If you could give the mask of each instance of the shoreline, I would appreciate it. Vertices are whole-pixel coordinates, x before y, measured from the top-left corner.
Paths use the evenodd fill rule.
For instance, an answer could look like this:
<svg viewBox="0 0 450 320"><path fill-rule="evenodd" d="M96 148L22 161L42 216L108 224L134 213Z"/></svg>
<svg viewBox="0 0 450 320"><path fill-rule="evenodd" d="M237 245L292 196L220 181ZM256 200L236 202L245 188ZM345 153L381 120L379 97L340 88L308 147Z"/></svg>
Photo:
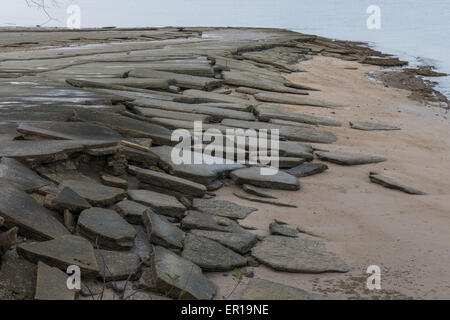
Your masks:
<svg viewBox="0 0 450 320"><path fill-rule="evenodd" d="M321 91L306 90L309 98L344 106L340 108L327 108L269 102L279 108L276 113L292 115L299 113L340 121L341 126L312 125L309 130L328 133L338 138L335 143L301 142L311 147L310 156L329 167L324 173L300 178L300 191L266 189L278 200L298 208L284 208L244 200L232 194L245 192L229 176L229 171L215 178L223 185L213 195L192 187L195 195L186 197L181 190L170 190L163 185L153 186L153 191L175 196L180 202L176 208L192 209L197 193L218 200L224 200L259 210L238 221L238 225L256 227L252 232L261 244L269 234L269 226L275 219L285 222L291 227L300 227L320 236L328 249L349 264L349 273L281 273L259 263L247 253L247 272L242 284L237 287L231 271L210 272L206 267L204 273L217 287L216 300L231 294L230 299L240 299L247 288L246 283L254 277L305 290L334 299L441 299L450 297L448 265L448 217L450 177L447 108L438 107L432 86L416 75L428 70L402 70L400 78L390 74L380 83L367 78L371 72L385 72L386 67L405 65L402 61L354 42L340 41L269 28L167 28L137 29L139 33L120 34L128 40L121 40L114 29L93 30L92 39L62 35L46 37L44 29L38 42L51 48L0 53L2 85L0 142L12 147L0 151L0 157L16 157L42 177L51 180L53 188L29 192L39 205L56 212L61 209L50 201L69 175L82 173L99 185L118 183L115 179L99 177L99 172L117 176L128 189L148 188L153 181L141 177L139 169L200 181L209 188L210 177L204 173L171 166L164 157L155 156L158 146L167 142L167 129L187 124L168 119L164 122L148 112L178 112L179 116L190 118L199 115L213 126L226 117L253 119L259 124L267 124L256 110L259 104L258 93L277 96L272 92L253 88L245 94L236 90L243 85L226 79L228 70L248 76L257 74L256 85L286 92L277 95L288 97L295 91L297 99L303 97L305 85ZM197 81L161 81L162 73L150 73L134 77L132 70L142 71L148 65L164 69L181 60L185 72L201 73L207 83L203 90L221 96L222 106L205 105L204 97L192 99L185 92L196 91ZM101 124L94 135L106 134L115 139L119 133L139 146L141 152L121 146L88 146L84 133L59 127L64 124ZM356 152L388 158L386 162L354 166L342 166L318 158L319 150ZM38 150L39 156L17 156L19 143L43 143L56 135L60 141L73 140L85 144L60 151ZM423 196L413 196L372 183L369 178L370 171L379 172L427 193ZM383 291L366 290L366 268L373 264L381 266ZM352 128L348 122L366 122L385 123L400 129L395 131L363 131ZM282 125L292 139L303 133L292 123ZM170 222L187 234L192 231L172 215ZM90 118L89 105L97 106L98 118ZM34 126L40 121L52 121L54 128ZM111 81L99 89L88 87L106 80ZM106 298L119 298L112 289L107 289ZM147 250L143 239L133 250ZM79 77L91 79L85 83L67 80ZM117 202L115 198L101 204L105 207ZM140 235L146 237L143 226L138 226ZM6 39L10 48L14 48L14 40ZM61 45L72 46L70 51L62 49ZM110 119L115 117L121 120L111 124ZM404 86L404 77L412 82ZM198 104L202 107L201 112L194 108ZM197 49L198 42L203 45L202 50ZM159 86L151 89L142 85ZM412 100L409 88L414 91Z"/></svg>

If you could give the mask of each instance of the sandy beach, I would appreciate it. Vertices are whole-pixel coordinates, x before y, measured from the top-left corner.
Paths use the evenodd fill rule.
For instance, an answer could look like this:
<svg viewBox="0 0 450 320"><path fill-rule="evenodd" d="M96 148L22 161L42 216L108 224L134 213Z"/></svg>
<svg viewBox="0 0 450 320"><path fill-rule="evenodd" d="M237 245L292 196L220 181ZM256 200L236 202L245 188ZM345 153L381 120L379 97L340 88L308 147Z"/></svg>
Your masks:
<svg viewBox="0 0 450 320"><path fill-rule="evenodd" d="M258 228L258 234L264 235L268 234L267 226L275 219L282 220L293 226L301 226L329 240L329 245L352 265L351 272L343 274L314 275L279 273L264 267L254 268L255 276L320 293L334 299L448 299L450 295L449 250L450 236L448 232L450 199L450 142L447 137L450 127L445 109L425 106L408 98L409 92L383 86L365 76L370 72L381 68L325 57L316 57L311 61L302 62L299 66L309 72L292 74L287 77L294 82L306 83L321 89L320 97L351 107L337 111L327 109L284 105L285 110L330 116L346 124L340 128L327 128L339 137L339 142L329 146L316 146L324 149L367 153L387 157L389 161L378 164L348 167L331 164L329 171L310 177L299 178L303 189L298 192L272 192L282 201L298 205L295 209L261 205L238 199L231 194L239 188L232 187L219 191L219 198L256 207L260 210L246 219L244 223ZM386 173L409 185L424 190L429 194L425 196L412 196L371 183L368 176L371 170ZM373 121L401 127L400 131L378 131L368 132L350 129L348 121ZM366 270L369 265L380 265L382 272L382 291L370 291L366 289L367 274ZM216 274L211 277L226 292L232 288L234 282L229 275ZM240 295L236 289L236 298Z"/></svg>

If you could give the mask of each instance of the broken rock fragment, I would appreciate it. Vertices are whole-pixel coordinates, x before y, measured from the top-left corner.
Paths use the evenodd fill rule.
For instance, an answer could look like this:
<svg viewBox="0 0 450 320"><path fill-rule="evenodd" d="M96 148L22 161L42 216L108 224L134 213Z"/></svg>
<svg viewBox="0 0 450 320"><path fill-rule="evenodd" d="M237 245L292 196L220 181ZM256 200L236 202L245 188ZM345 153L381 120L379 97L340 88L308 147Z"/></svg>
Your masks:
<svg viewBox="0 0 450 320"><path fill-rule="evenodd" d="M196 210L218 216L226 217L230 219L244 219L251 213L258 210L255 208L242 206L227 200L221 200L207 199L195 198L193 201L193 206Z"/></svg>
<svg viewBox="0 0 450 320"><path fill-rule="evenodd" d="M316 154L320 159L334 163L342 165L359 165L366 164L383 162L387 160L386 158L382 157L364 154L338 151L334 152L317 151Z"/></svg>
<svg viewBox="0 0 450 320"><path fill-rule="evenodd" d="M398 190L408 194L417 195L427 195L424 192L414 188L405 185L400 183L389 177L381 175L375 172L370 172L369 177L371 182L381 185L387 188L392 189Z"/></svg>
<svg viewBox="0 0 450 320"><path fill-rule="evenodd" d="M231 176L235 183L240 184L249 184L255 186L267 188L287 190L300 190L300 184L297 177L291 175L287 173L280 171L272 175L263 175L261 169L263 168L255 167L248 168L240 169L231 172Z"/></svg>
<svg viewBox="0 0 450 320"><path fill-rule="evenodd" d="M165 247L169 249L180 249L183 247L183 243L185 235L185 233L177 227L171 223L167 221L164 217L154 213L150 210L146 210L146 211L143 215L143 219L147 232L150 241L155 244Z"/></svg>
<svg viewBox="0 0 450 320"><path fill-rule="evenodd" d="M173 196L155 192L147 190L128 190L128 194L131 199L136 202L146 206L152 209L155 213L171 217L178 218L182 218L186 210L185 206Z"/></svg>
<svg viewBox="0 0 450 320"><path fill-rule="evenodd" d="M35 300L74 300L76 292L73 290L68 289L67 284L68 275L64 272L55 267L51 267L44 263L40 261L38 263L37 275L36 288Z"/></svg>

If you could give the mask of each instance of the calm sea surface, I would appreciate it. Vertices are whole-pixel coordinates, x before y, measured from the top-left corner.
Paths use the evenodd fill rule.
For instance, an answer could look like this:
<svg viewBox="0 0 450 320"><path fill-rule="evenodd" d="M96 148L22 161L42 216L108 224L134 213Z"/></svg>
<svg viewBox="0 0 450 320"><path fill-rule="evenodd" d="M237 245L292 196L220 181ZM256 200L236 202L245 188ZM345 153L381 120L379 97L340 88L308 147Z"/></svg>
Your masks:
<svg viewBox="0 0 450 320"><path fill-rule="evenodd" d="M166 26L240 26L285 28L301 32L321 35L338 39L369 41L380 50L398 55L414 64L434 64L440 71L450 73L450 0L322 0L318 1L292 0L117 0L57 0L60 5L54 6L51 0L47 0L49 13L58 20L49 22L46 26L55 26L64 27L68 16L66 9L71 4L77 4L81 9L81 27L99 27L108 26L131 27ZM0 26L33 26L44 23L47 19L43 12L36 9L27 7L25 0L0 0ZM371 4L379 6L381 14L381 26L379 30L368 29L366 23L369 15L366 11ZM439 78L439 89L450 97L450 77Z"/></svg>

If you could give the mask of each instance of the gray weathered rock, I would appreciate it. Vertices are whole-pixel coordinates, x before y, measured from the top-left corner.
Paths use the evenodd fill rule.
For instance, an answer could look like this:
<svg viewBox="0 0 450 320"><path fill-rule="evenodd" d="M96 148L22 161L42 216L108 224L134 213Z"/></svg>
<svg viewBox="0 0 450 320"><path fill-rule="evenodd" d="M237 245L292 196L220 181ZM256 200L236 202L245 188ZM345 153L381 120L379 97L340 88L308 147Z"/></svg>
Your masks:
<svg viewBox="0 0 450 320"><path fill-rule="evenodd" d="M324 297L301 289L257 278L254 278L249 280L248 286L245 290L242 297L243 300L320 300L324 299Z"/></svg>
<svg viewBox="0 0 450 320"><path fill-rule="evenodd" d="M381 185L387 188L398 190L408 194L417 195L427 195L424 192L414 188L410 187L398 182L391 178L386 176L381 175L375 172L370 172L369 177L371 182Z"/></svg>
<svg viewBox="0 0 450 320"><path fill-rule="evenodd" d="M90 208L91 206L88 202L69 187L63 187L53 200L53 204L62 210L67 209L75 212L84 210Z"/></svg>
<svg viewBox="0 0 450 320"><path fill-rule="evenodd" d="M35 298L37 300L74 300L75 298L76 291L68 289L67 284L68 274L54 267L51 267L40 261L38 263L36 287Z"/></svg>
<svg viewBox="0 0 450 320"><path fill-rule="evenodd" d="M279 189L288 190L300 190L300 184L297 177L291 175L287 173L280 171L273 175L261 175L261 168L257 167L251 167L249 168L239 169L231 172L231 176L235 183L240 184L249 184L255 186L267 188Z"/></svg>
<svg viewBox="0 0 450 320"><path fill-rule="evenodd" d="M331 152L317 151L315 154L322 160L331 162L342 165L359 165L366 164L383 162L387 160L386 158L364 154L338 151L336 152Z"/></svg>
<svg viewBox="0 0 450 320"><path fill-rule="evenodd" d="M186 215L181 222L182 229L195 229L217 231L236 233L245 233L247 232L234 221L230 219L225 218L198 211L193 210L187 212Z"/></svg>
<svg viewBox="0 0 450 320"><path fill-rule="evenodd" d="M294 238L279 236L267 236L252 249L252 256L262 263L278 271L305 273L342 272L347 272L349 269L345 262L334 253L327 250L324 241L305 236Z"/></svg>
<svg viewBox="0 0 450 320"><path fill-rule="evenodd" d="M239 120L231 119L225 119L221 121L222 125L233 127L249 129L260 130L268 130L268 134L272 130L276 129L279 130L279 136L293 141L297 141L317 143L332 143L338 140L337 139L336 136L330 132L317 131L317 130L310 128L295 127L291 126L286 126L264 122L256 122Z"/></svg>
<svg viewBox="0 0 450 320"><path fill-rule="evenodd" d="M294 238L298 236L298 230L294 229L278 223L276 222L274 222L269 225L270 234L275 235L290 237L294 237Z"/></svg>
<svg viewBox="0 0 450 320"><path fill-rule="evenodd" d="M230 219L244 219L251 213L258 210L255 208L247 207L236 204L227 200L223 200L205 199L195 198L193 201L193 205L194 209L202 212L207 213L218 216L226 217Z"/></svg>
<svg viewBox="0 0 450 320"><path fill-rule="evenodd" d="M178 218L182 218L186 210L185 206L173 196L168 195L147 190L129 190L128 194L131 199L136 202L142 204L151 208L155 213L167 216Z"/></svg>
<svg viewBox="0 0 450 320"><path fill-rule="evenodd" d="M189 180L173 176L168 174L146 169L130 166L129 169L141 182L159 187L170 189L192 196L197 197L202 197L206 192L206 188L205 186Z"/></svg>
<svg viewBox="0 0 450 320"><path fill-rule="evenodd" d="M314 99L309 97L298 95L289 94L273 93L258 93L254 95L257 100L267 102L278 103L282 104L303 105L315 107L336 108L343 108L343 106L325 101L319 100Z"/></svg>
<svg viewBox="0 0 450 320"><path fill-rule="evenodd" d="M256 236L250 233L233 233L217 231L199 230L191 230L191 233L195 235L213 240L232 250L241 254L245 254L251 250L251 249L258 241Z"/></svg>
<svg viewBox="0 0 450 320"><path fill-rule="evenodd" d="M313 175L326 171L329 167L325 164L321 163L304 163L297 166L288 170L287 173L299 177L304 177Z"/></svg>
<svg viewBox="0 0 450 320"><path fill-rule="evenodd" d="M203 162L200 164L181 164L175 164L172 159L172 152L177 151L168 146L153 147L150 150L160 157L160 163L164 168L168 172L179 177L194 181L202 184L207 185L214 181L227 175L229 171L244 167L244 165L236 163L226 163L220 158L208 157L207 155L203 155L204 160L207 157L209 164ZM191 158L198 154L193 151L190 155ZM218 163L222 160L223 164Z"/></svg>
<svg viewBox="0 0 450 320"><path fill-rule="evenodd" d="M199 90L185 90L182 96L174 99L177 101L191 103L213 103L220 102L233 103L250 106L254 104L251 101L238 97L230 95L221 94L212 92L207 92Z"/></svg>
<svg viewBox="0 0 450 320"><path fill-rule="evenodd" d="M154 244L159 245L165 247L169 249L182 249L185 233L174 225L166 220L165 218L154 213L150 210L147 210L143 215L143 219L147 232L150 241Z"/></svg>
<svg viewBox="0 0 450 320"><path fill-rule="evenodd" d="M204 270L209 271L229 271L239 267L246 266L247 260L242 256L225 247L218 242L192 234L188 234L185 240L182 255L184 258L189 260L199 266Z"/></svg>
<svg viewBox="0 0 450 320"><path fill-rule="evenodd" d="M152 259L151 267L144 270L139 282L139 287L153 290L176 299L185 299L210 300L215 296L216 289L213 283L203 275L200 267L168 250L156 245Z"/></svg>
<svg viewBox="0 0 450 320"><path fill-rule="evenodd" d="M105 186L101 184L82 181L72 180L64 180L61 184L62 187L69 187L78 194L89 202L92 206L108 206L113 204L121 200L125 197L126 192L125 190L113 187Z"/></svg>
<svg viewBox="0 0 450 320"><path fill-rule="evenodd" d="M253 195L265 198L277 199L276 197L270 194L264 190L260 188L247 184L240 185L244 191L252 195Z"/></svg>
<svg viewBox="0 0 450 320"><path fill-rule="evenodd" d="M247 200L249 201L262 203L269 204L277 206L284 207L297 208L297 206L295 205L290 204L278 201L264 199L251 197L247 196L247 195L235 192L232 194L241 199Z"/></svg>
<svg viewBox="0 0 450 320"><path fill-rule="evenodd" d="M34 299L36 278L36 265L20 257L15 250L11 250L4 255L1 262L0 271L0 300L29 300Z"/></svg>
<svg viewBox="0 0 450 320"><path fill-rule="evenodd" d="M210 115L194 113L186 112L180 112L161 109L153 108L134 107L133 109L138 115L151 118L158 117L156 118L161 118L174 119L188 121L198 121L209 122L212 118Z"/></svg>
<svg viewBox="0 0 450 320"><path fill-rule="evenodd" d="M134 280L136 279L136 275L140 266L140 258L137 254L129 252L109 251L96 249L95 254L96 258L99 269L99 277L105 281Z"/></svg>
<svg viewBox="0 0 450 320"><path fill-rule="evenodd" d="M24 192L8 184L0 183L0 216L4 218L6 226L17 226L21 234L41 240L46 239L52 239L69 234L68 230L52 215L52 212L42 207L30 196Z"/></svg>
<svg viewBox="0 0 450 320"><path fill-rule="evenodd" d="M99 208L91 208L83 211L79 216L77 228L78 232L89 239L95 244L103 248L118 249L118 250L131 248L133 246L136 235L135 229L118 214L114 210Z"/></svg>
<svg viewBox="0 0 450 320"><path fill-rule="evenodd" d="M143 223L142 216L144 212L148 209L148 207L136 202L128 200L123 200L115 205L115 210L130 223L133 224L141 224Z"/></svg>
<svg viewBox="0 0 450 320"><path fill-rule="evenodd" d="M96 276L99 271L93 248L89 241L79 236L67 235L56 239L43 242L38 242L24 243L17 246L17 251L19 255L32 262L36 263L41 261L51 266L57 267L63 271L66 271L68 266L72 265L76 265L80 267L83 276L89 277Z"/></svg>
<svg viewBox="0 0 450 320"><path fill-rule="evenodd" d="M359 121L355 122L350 122L350 124L351 128L366 131L375 131L379 130L384 131L396 130L400 130L400 128L394 126L378 123Z"/></svg>
<svg viewBox="0 0 450 320"><path fill-rule="evenodd" d="M0 182L7 182L17 188L26 192L32 192L37 190L45 186L50 184L50 182L42 178L32 170L22 164L16 160L9 158L5 157L0 159Z"/></svg>
<svg viewBox="0 0 450 320"><path fill-rule="evenodd" d="M101 180L103 184L107 186L125 189L128 187L128 182L124 179L117 177L105 174L101 176Z"/></svg>
<svg viewBox="0 0 450 320"><path fill-rule="evenodd" d="M280 157L279 156L278 161L279 168L291 168L299 165L306 161L302 158L286 157Z"/></svg>

